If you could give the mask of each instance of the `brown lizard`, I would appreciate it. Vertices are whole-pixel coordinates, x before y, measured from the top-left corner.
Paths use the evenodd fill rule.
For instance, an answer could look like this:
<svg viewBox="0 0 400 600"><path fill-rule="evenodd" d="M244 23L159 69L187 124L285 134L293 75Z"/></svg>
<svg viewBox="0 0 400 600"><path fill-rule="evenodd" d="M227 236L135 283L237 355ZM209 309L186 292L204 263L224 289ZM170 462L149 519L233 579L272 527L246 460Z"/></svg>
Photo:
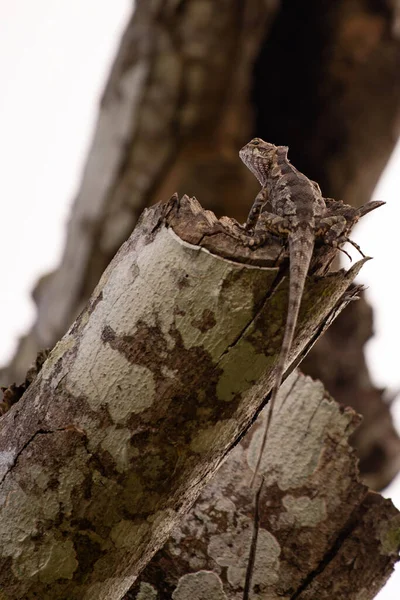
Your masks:
<svg viewBox="0 0 400 600"><path fill-rule="evenodd" d="M278 391L281 385L289 352L292 344L306 278L313 253L316 239L323 237L327 243L338 246L348 239L341 237L346 227L346 220L341 216L327 215L327 208L318 185L310 180L291 164L287 157L288 147L276 146L255 138L240 150L241 159L257 178L262 187L254 202L245 225L246 230L254 235L241 237L246 245L254 248L263 244L271 233L286 237L288 242L290 263L289 272L290 281L287 319L270 402L270 408L263 439L251 484L252 487L258 472ZM270 208L270 212L264 210L267 204Z"/></svg>
<svg viewBox="0 0 400 600"><path fill-rule="evenodd" d="M240 236L246 246L255 248L263 244L271 233L286 237L289 248L289 296L287 318L273 387L269 404L270 408L258 457L251 483L251 488L257 476L266 443L277 394L283 378L289 353L292 345L305 283L316 241L338 248L347 241L351 243L361 252L360 248L348 238L348 233L359 217L385 203L381 202L371 202L358 209L330 199L324 199L318 185L296 169L290 162L287 156L288 148L267 143L256 137L239 151L243 162L257 178L262 187L251 208L245 227L249 235ZM247 600L249 595L257 541L257 527L255 526L252 539L243 599ZM263 479L257 495L259 498Z"/></svg>

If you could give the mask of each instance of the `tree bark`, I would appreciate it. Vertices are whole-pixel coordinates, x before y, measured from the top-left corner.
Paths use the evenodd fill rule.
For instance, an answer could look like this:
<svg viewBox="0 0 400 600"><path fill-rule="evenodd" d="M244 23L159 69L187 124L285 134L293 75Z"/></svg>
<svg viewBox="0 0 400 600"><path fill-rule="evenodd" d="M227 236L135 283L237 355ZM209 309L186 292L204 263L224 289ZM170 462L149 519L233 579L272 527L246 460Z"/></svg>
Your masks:
<svg viewBox="0 0 400 600"><path fill-rule="evenodd" d="M65 252L59 269L38 281L34 294L39 316L31 332L21 340L16 356L0 375L3 385L21 381L40 348L53 347L83 308L106 266L131 232L143 208L177 191L195 193L207 208L243 220L256 193L258 185L237 159L237 150L255 134L275 143L289 145L292 163L321 184L324 194L357 205L368 199L399 135L400 81L398 75L400 52L397 3L346 0L299 3L288 0L185 0L137 0L136 9L126 29L102 99L96 131L68 229ZM381 392L370 381L363 350L365 338L356 336L348 342L352 364L351 388L343 390L342 381L349 378L347 368L337 350L337 340L346 338L348 330L360 331L367 310L360 302L340 321L322 346L315 347L311 361L312 374L325 380L331 394L345 403L355 402L356 411L369 407L355 440L361 456L363 472L376 490L388 484L399 468L400 442ZM330 355L330 370L322 366L326 355Z"/></svg>
<svg viewBox="0 0 400 600"><path fill-rule="evenodd" d="M102 98L96 131L68 228L66 246L60 268L40 280L34 293L39 315L7 369L1 373L2 384L21 380L41 347L55 345L82 310L105 268L132 230L142 209L178 190L196 194L206 206L243 221L259 187L237 158L237 150L255 134L277 144L289 144L292 163L321 184L324 194L357 204L368 199L398 137L400 120L398 3L346 0L299 3L288 0L154 0L137 0ZM205 442L211 455L196 452L195 468L182 438L164 455L151 420L169 408L166 388L143 413L126 404L129 390L137 384L128 374L136 374L143 398L152 391L146 360L155 353L161 370L166 355L179 343L179 335L145 319L144 342L135 351L139 366L120 355L130 344L135 320L128 322L133 308L121 302L121 329L105 329L105 339L99 339L99 311L115 310L99 293L111 278L117 291L135 276L128 269L120 280L114 274L139 234L149 242L139 252L153 244L163 227L147 230L143 223L108 269L85 312L55 350L43 373L2 420L3 511L1 575L13 598L31 586L42 598L81 597L87 585L89 598L120 597L200 489L229 447L265 400L273 375L273 361L279 350L279 336L268 336L270 365L253 398L243 407L240 384L234 401L224 403L221 416L189 387L209 372L190 346L183 365L179 354L162 375L173 382L183 371L178 398L189 437L215 417ZM340 583L368 598L382 584L394 560L396 518L390 504L368 493L355 481L354 468L348 458L354 511L347 522L345 513L320 547L314 520L305 535L301 519L307 514L308 490L303 511L296 500L283 503L290 490L277 499L281 514L300 515L292 529L302 535L301 546L310 550L309 564L288 536L286 542L263 513L263 538L279 540L279 561L293 569L294 598L324 597L340 576ZM362 474L376 490L388 484L399 468L400 442L381 392L371 384L362 349L371 331L369 310L363 302L352 303L309 355L308 370L324 380L330 393L343 404L353 404L366 418L353 437L361 456ZM164 579L166 592L154 578L140 579L140 599L173 592L177 598L192 596L214 580L216 597L240 593L229 579L236 557L242 574L249 530L227 559L224 545L201 555L196 537L196 556L184 561L176 547L168 559L168 578L155 561L148 566ZM204 239L203 230L211 217L199 217L200 231L185 241L241 263L240 277L232 283L230 300L245 300L239 281L253 282L255 298L272 283L266 275L274 257L259 255L261 283L251 279L247 253L217 231ZM311 331L302 320L301 336L291 359L297 364L338 310L338 306L328 315L311 311ZM210 304L204 303L184 331L208 338L218 333L211 314L214 298L210 292ZM180 514L163 513L168 497L159 464L175 486L182 479ZM238 528L225 496L218 511L205 495L209 520L222 513L234 533ZM285 286L271 299L270 316L283 324ZM186 316L173 313L176 290L156 297L178 322ZM341 449L348 444L335 408L332 427ZM153 444L147 455L143 454L140 419ZM288 591L288 586L267 556L268 572ZM136 519L146 519L146 541L135 535ZM251 498L248 493L242 520L249 527ZM114 389L118 364L127 389ZM143 501L138 518L126 496ZM176 234L184 240L188 230L175 221ZM103 409L98 406L99 390L107 390ZM182 541L185 550L195 535L187 524L190 535ZM179 244L176 236L163 230L164 239ZM316 300L325 302L318 294L330 280L315 287ZM153 509L162 513L158 521L148 519ZM352 428L353 419L346 414L342 426ZM118 533L126 526L127 549ZM244 371L242 363L234 370L233 380ZM315 414L325 415L325 398ZM368 572L360 573L360 560L368 564ZM236 482L245 466L237 462ZM313 285L305 302L314 303ZM314 443L309 428L303 442ZM266 359L257 353L253 368ZM127 473L132 467L135 495ZM318 497L329 494L324 482ZM248 450L235 450L247 459ZM331 598L343 592L331 589Z"/></svg>
<svg viewBox="0 0 400 600"><path fill-rule="evenodd" d="M314 382L296 372L292 374L281 388L261 468L265 481L260 502L260 515L257 550L253 580L254 598L265 600L276 598L291 600L373 599L388 577L397 559L400 544L398 535L400 516L391 502L370 491L359 482L356 456L348 438L361 419L352 409L340 407L327 393L320 382ZM124 599L137 600L144 598L183 600L241 600L254 522L254 491L248 488L258 456L269 407L266 407L245 438L235 447L210 483L206 486L190 512L173 531L167 543L153 558Z"/></svg>
<svg viewBox="0 0 400 600"><path fill-rule="evenodd" d="M3 416L0 434L1 593L16 599L101 599L121 598L217 469L223 458L247 429L266 400L266 393L272 386L287 308L287 285L276 286L277 270L269 266L258 267L247 263L272 263L281 249L278 242L252 253L248 248L242 248L232 234L234 223L227 219L218 221L212 213L202 211L196 200L172 198L170 202L147 210L138 226L106 270L84 311L51 353L37 377L20 400ZM358 262L347 272L341 271L322 277L309 277L296 338L289 361L298 362L325 326L358 292L358 286L349 287L365 261ZM293 496L290 504L303 514L303 520L312 517L312 505ZM309 416L298 422L297 435L306 436ZM313 469L320 439L313 440ZM269 533L267 546L278 550ZM287 478L292 470L287 463L284 469ZM309 459L301 452L300 464ZM321 485L321 495L329 492ZM249 464L254 465L254 450Z"/></svg>

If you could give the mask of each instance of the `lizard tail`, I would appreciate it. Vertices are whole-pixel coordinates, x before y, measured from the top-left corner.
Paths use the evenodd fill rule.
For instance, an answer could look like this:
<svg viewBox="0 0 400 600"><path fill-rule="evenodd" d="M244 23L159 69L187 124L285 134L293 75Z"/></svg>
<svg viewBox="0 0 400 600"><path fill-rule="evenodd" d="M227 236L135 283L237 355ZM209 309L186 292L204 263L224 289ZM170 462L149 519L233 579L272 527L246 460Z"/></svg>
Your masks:
<svg viewBox="0 0 400 600"><path fill-rule="evenodd" d="M311 229L310 232L303 232L301 237L289 239L290 265L289 277L290 275L288 310L287 317L281 349L278 364L276 370L275 382L273 386L269 403L269 410L263 437L250 487L253 487L257 476L264 451L277 396L285 372L286 364L293 340L307 274L312 256L314 244L314 239Z"/></svg>

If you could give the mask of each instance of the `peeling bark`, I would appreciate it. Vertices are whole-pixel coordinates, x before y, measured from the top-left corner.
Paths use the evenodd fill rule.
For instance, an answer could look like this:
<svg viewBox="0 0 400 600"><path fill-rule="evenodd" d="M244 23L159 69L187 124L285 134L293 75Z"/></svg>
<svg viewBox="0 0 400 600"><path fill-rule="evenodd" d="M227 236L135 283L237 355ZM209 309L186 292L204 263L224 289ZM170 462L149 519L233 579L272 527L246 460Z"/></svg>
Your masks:
<svg viewBox="0 0 400 600"><path fill-rule="evenodd" d="M110 266L85 310L55 350L43 373L1 421L2 504L0 586L12 598L27 598L36 591L41 598L119 598L212 473L221 458L264 403L280 344L279 329L285 318L285 282L271 300L272 266L277 248L269 248L249 265L249 255L218 230L212 217L198 213L200 225L190 230L181 204L178 218L156 209L130 239ZM398 2L351 1L294 3L289 0L184 0L136 0L137 10L128 24L101 103L96 131L68 228L65 252L59 270L40 279L33 294L38 308L38 322L22 341L9 367L0 373L1 383L21 382L40 348L55 345L81 311L112 257L128 236L143 208L179 189L198 194L206 206L243 220L258 188L236 157L238 148L255 134L274 142L288 144L294 164L320 183L325 194L357 204L367 200L398 136L400 119ZM278 560L294 569L297 598L346 597L363 580L359 597L369 598L391 568L397 533L390 504L369 493L357 505L360 489L353 481L355 498L352 537L336 532L343 546L334 546L335 532L311 558L323 567L321 572L306 571L302 549L288 547L266 520L264 537L275 536L281 549ZM399 468L400 443L380 391L371 385L363 356L365 304L351 303L352 309L314 350L309 369L326 382L331 395L366 412L365 424L355 433L367 480L377 488L387 484ZM161 234L189 255L204 258L205 251L183 244L159 225L165 217L181 238L235 263L233 282L218 289L218 299L237 300L222 326L216 316L215 295L203 296L209 274L200 281L198 272L171 281L173 293L201 289L199 311L183 316L176 296L159 292L166 281L154 271L149 277L161 288L150 296L164 318L157 322L146 314L140 323L131 316L139 298L124 302L122 289L126 283L139 284L135 265ZM224 598L227 590L223 572L235 570L236 549L225 560L216 550L210 558L190 525L189 535L168 563L170 581L153 561L149 566L160 579L141 580L139 598L176 598L195 600L205 589L213 599ZM259 312L257 322L268 342L267 351L255 335L249 340L245 363L231 363L234 399L214 408L216 386L221 374L214 365L238 349L227 332L239 310L243 301L246 315L256 304L270 310L264 322ZM327 317L324 293L337 279L318 281L310 278L299 339L290 360L296 365L341 308L340 302ZM200 533L226 523L226 539L246 517L249 528L252 506L248 497L246 514L234 517L224 495L219 507L207 497L194 514ZM265 369L264 381L251 396L240 377L245 369ZM297 512L278 498L283 514L295 515L305 548L312 540L300 526ZM197 429L199 434L211 423L204 440L188 450ZM233 492L245 478L237 461ZM120 306L120 327L110 324ZM157 385L161 387L157 405L151 403ZM192 343L185 351L179 346L192 335ZM14 399L7 396L3 409L8 410ZM192 535L197 550L187 549ZM112 299L120 288L121 294L114 306ZM213 235L203 235L208 222ZM175 442L165 451L164 439ZM314 442L306 435L301 444ZM125 383L119 390L116 376ZM350 330L352 339L342 346ZM172 399L173 383L179 388ZM366 523L372 532L365 538ZM314 300L321 309L314 314Z"/></svg>
<svg viewBox="0 0 400 600"><path fill-rule="evenodd" d="M198 201L173 197L169 203L146 210L138 226L106 270L84 311L51 353L37 377L22 397L2 418L0 434L0 546L1 556L0 583L3 594L16 599L105 599L122 597L212 476L227 453L248 428L263 404L273 381L287 308L287 280L277 288L277 269L249 265L249 249L242 248L231 234L235 224L227 219L217 221L212 213L202 211ZM341 271L322 277L309 276L290 362L299 360L327 322L356 294L358 287L348 289L363 264L362 260L347 272ZM254 253L256 260L273 261L279 248L272 244Z"/></svg>
<svg viewBox="0 0 400 600"><path fill-rule="evenodd" d="M0 375L2 385L21 382L40 348L54 346L84 306L110 260L131 231L143 208L179 190L197 194L205 205L219 214L228 214L243 221L258 189L255 180L237 160L237 150L255 134L275 143L289 145L292 163L320 184L325 196L331 196L356 206L368 200L400 132L400 80L398 70L400 53L399 2L372 2L368 0L351 0L295 2L288 0L137 0L136 9L126 29L101 102L96 130L68 228L65 252L59 268L39 281L34 292L38 318L33 328L20 342L16 355ZM400 442L380 390L373 387L366 367L362 341L353 338L353 384L345 393L346 404L356 399L355 410L366 407L383 428L361 427L355 439L362 455L362 470L377 489L386 486L399 469ZM314 350L313 374L324 377L334 398L343 397L342 381L346 378L346 368L331 338ZM351 312L350 329L358 329L365 313L359 304ZM346 337L346 330L337 326L335 340ZM329 354L331 369L317 369Z"/></svg>
<svg viewBox="0 0 400 600"><path fill-rule="evenodd" d="M400 548L400 515L391 502L370 491L358 479L357 459L348 439L361 420L352 409L340 407L327 393L321 384L294 372L281 388L261 468L265 478L260 505L260 524L253 581L254 599L311 600L345 600L373 599L392 571ZM168 542L153 558L124 599L131 600L149 598L181 600L201 600L205 598L227 600L241 600L253 525L254 490L248 488L257 459L268 411L267 406L251 430L229 456L216 475L203 491L190 512L174 530Z"/></svg>

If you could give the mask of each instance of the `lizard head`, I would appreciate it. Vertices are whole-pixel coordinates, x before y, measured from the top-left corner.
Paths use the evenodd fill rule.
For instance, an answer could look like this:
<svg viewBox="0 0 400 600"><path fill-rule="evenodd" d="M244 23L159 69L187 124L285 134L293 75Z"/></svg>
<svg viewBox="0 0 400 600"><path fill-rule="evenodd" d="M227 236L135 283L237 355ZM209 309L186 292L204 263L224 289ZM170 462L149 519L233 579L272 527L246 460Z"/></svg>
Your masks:
<svg viewBox="0 0 400 600"><path fill-rule="evenodd" d="M266 142L260 138L254 138L239 151L239 155L242 161L257 178L262 185L264 186L266 171L272 168L277 159L278 153L285 159L287 155L288 148L284 146L277 146Z"/></svg>

